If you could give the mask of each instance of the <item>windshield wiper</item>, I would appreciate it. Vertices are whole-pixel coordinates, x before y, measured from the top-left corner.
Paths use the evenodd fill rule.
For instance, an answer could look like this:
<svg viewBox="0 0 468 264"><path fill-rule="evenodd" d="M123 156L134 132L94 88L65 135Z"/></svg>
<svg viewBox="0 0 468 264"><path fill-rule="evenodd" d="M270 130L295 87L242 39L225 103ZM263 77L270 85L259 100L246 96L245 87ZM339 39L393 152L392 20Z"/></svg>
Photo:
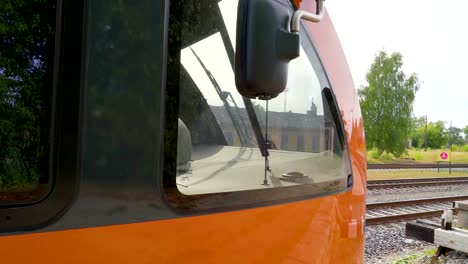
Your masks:
<svg viewBox="0 0 468 264"><path fill-rule="evenodd" d="M243 124L245 130L247 127L240 115L239 110L231 94L227 92L222 91L219 85L214 77L202 61L194 50L190 46L190 49L198 61L209 78L217 93L219 97L223 103L232 121L238 135L239 135L242 146L246 145L245 141L247 132L243 133L238 122L233 113L228 101L227 102L227 97L229 96L237 109L240 119ZM251 100L248 98L242 97L250 123L254 132L257 143L262 156L266 158L269 156L268 147L268 143L263 136L262 131Z"/></svg>
<svg viewBox="0 0 468 264"><path fill-rule="evenodd" d="M211 72L210 72L202 61L194 50L190 47L190 49L195 56L198 61L207 75L209 79L214 87L219 97L223 103L227 112L240 139L240 142L242 146L246 146L246 136L242 130L234 115L227 99L229 96L237 109L238 115L239 113L238 108L232 96L229 92L222 91L219 85L214 77ZM241 122L243 122L242 118L240 117ZM245 128L245 124L243 124L244 126L244 130Z"/></svg>
<svg viewBox="0 0 468 264"><path fill-rule="evenodd" d="M258 146L263 157L267 157L269 156L268 147L268 143L264 137L262 133L262 131L253 105L251 100L248 98L243 97L244 104L252 127L257 141Z"/></svg>

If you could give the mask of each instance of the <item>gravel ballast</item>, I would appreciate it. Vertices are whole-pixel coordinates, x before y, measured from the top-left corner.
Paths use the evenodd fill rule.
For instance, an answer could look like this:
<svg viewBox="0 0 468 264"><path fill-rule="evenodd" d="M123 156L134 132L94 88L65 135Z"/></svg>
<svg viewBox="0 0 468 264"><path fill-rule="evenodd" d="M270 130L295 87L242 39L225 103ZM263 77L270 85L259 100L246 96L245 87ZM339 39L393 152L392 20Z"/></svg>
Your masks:
<svg viewBox="0 0 468 264"><path fill-rule="evenodd" d="M429 198L450 196L457 195L468 195L468 184L464 184L460 185L431 186L419 187L397 188L392 188L376 190L367 190L367 203L383 202L392 201L399 201L412 199L416 199Z"/></svg>
<svg viewBox="0 0 468 264"><path fill-rule="evenodd" d="M420 241L405 238L405 222L389 224L370 226L366 228L365 263L369 264L380 263L392 263L396 260L412 254L437 247L436 245ZM420 187L394 188L375 190L368 190L367 195L367 202L370 203L407 200L450 196L457 195L468 195L468 184L462 185L430 186ZM451 251L447 256L441 256L439 263L468 263L468 259L466 254ZM417 263L430 263L430 257L422 258ZM431 221L439 222L441 218L435 218Z"/></svg>
<svg viewBox="0 0 468 264"><path fill-rule="evenodd" d="M405 223L398 223L394 224L378 225L366 227L366 232L365 259L365 263L373 264L376 263L391 263L391 260L410 253L414 251L432 248L435 246L432 244L405 238Z"/></svg>
<svg viewBox="0 0 468 264"><path fill-rule="evenodd" d="M450 251L446 255L439 257L439 263L445 263L450 264L455 263L459 264L460 263L464 263L464 264L468 263L468 254L460 252L454 251Z"/></svg>

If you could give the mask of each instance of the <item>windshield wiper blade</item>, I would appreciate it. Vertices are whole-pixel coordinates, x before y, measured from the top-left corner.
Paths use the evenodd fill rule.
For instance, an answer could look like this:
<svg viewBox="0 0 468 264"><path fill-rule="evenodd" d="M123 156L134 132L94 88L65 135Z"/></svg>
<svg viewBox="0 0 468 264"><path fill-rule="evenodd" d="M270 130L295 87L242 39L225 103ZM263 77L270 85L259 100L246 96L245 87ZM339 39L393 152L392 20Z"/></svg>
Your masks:
<svg viewBox="0 0 468 264"><path fill-rule="evenodd" d="M245 135L240 128L240 126L231 110L231 106L227 100L226 92L222 91L219 85L214 77L202 61L194 50L190 46L190 49L198 61L209 78L211 82L223 103L233 123L235 129L240 138L242 146L246 145L245 144ZM267 143L262 133L262 131L251 100L248 98L242 97L250 123L254 132L257 143L262 156L267 157L269 156L268 147ZM233 98L229 93L233 102L237 106ZM242 116L240 118L243 124ZM244 126L246 128L245 123Z"/></svg>
<svg viewBox="0 0 468 264"><path fill-rule="evenodd" d="M202 61L194 50L190 47L190 49L200 64L210 80L216 91L219 97L223 103L230 118L236 131L239 136L240 142L242 146L246 145L245 139L246 141L246 136L241 129L241 128L234 115L228 101L227 100L228 96L231 96L231 100L235 101L234 100L230 94L229 92L223 92L220 87L215 78ZM235 106L236 105L237 108L237 106L234 101ZM241 116L240 119L242 120Z"/></svg>
<svg viewBox="0 0 468 264"><path fill-rule="evenodd" d="M250 121L257 141L258 146L262 156L264 157L268 157L269 155L267 142L264 137L253 105L251 100L248 98L243 97L244 104Z"/></svg>

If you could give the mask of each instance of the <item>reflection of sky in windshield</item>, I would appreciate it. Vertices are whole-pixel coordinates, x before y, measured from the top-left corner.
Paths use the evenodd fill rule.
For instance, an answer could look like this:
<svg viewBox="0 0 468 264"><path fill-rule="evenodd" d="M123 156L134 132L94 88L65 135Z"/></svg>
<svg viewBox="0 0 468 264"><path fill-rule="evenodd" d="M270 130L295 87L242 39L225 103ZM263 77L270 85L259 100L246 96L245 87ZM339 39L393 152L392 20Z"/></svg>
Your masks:
<svg viewBox="0 0 468 264"><path fill-rule="evenodd" d="M227 54L220 33L216 33L182 50L181 59L182 64L202 93L209 105L221 106L222 102L207 75L193 53L189 48L193 49L214 77L223 91L230 92L238 105L242 107L242 98L235 87L234 74ZM323 106L321 98L321 91L319 83L311 64L301 46L301 56L290 62L288 83L286 90L276 98L269 101L269 110L278 112L289 111L296 113L306 113L311 107L312 102L316 104L318 115L323 115ZM231 10L237 10L237 0L222 0L219 5L233 47L235 42L236 20L236 13ZM265 105L261 100L256 102Z"/></svg>
<svg viewBox="0 0 468 264"><path fill-rule="evenodd" d="M219 2L219 7L226 27L228 32L229 37L233 46L234 47L235 47L236 37L236 29L237 13L232 10L237 10L238 0L223 0Z"/></svg>
<svg viewBox="0 0 468 264"><path fill-rule="evenodd" d="M234 74L227 54L224 47L220 33L216 33L201 41L190 46L195 52L201 60L205 66L212 74L220 86L221 90L230 92L235 99L237 103L242 102L242 98L235 87ZM189 47L182 50L181 59L182 64L204 96L209 105L219 106L223 105L216 91L204 70Z"/></svg>

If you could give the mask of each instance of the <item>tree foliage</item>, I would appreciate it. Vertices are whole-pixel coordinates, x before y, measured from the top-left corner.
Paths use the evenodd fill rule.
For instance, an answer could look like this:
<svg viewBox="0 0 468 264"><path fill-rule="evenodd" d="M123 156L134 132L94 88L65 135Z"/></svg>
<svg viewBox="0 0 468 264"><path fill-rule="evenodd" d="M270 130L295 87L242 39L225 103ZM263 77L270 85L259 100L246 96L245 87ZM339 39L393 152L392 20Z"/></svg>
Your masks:
<svg viewBox="0 0 468 264"><path fill-rule="evenodd" d="M405 151L405 142L409 137L412 126L412 121L411 117L415 95L419 87L419 82L417 77L414 73L407 77L402 69L403 64L402 55L396 52L391 54L381 51L376 57L369 70L366 77L368 85L359 90L359 94L360 100L366 132L366 137L367 145L372 148L376 148L380 156L384 152L390 153L398 157L402 155Z"/></svg>
<svg viewBox="0 0 468 264"><path fill-rule="evenodd" d="M54 39L55 11L55 1L45 0L18 0L16 1L2 1L0 8L0 187L22 184L29 184L35 182L42 176L43 182L47 181L50 104L50 95L52 90L50 68L52 57Z"/></svg>
<svg viewBox="0 0 468 264"><path fill-rule="evenodd" d="M426 123L427 122L426 117L422 116L420 118L416 117L412 118L412 127L413 131L416 130L421 127L424 127Z"/></svg>
<svg viewBox="0 0 468 264"><path fill-rule="evenodd" d="M427 124L427 129L425 122L425 117L418 118L413 118L413 130L411 134L412 144L413 147L422 148L425 146L425 139L427 135L427 148L442 148L447 147L451 144L456 145L464 145L465 143L462 134L465 129L454 127L446 127L447 123L443 121L429 122Z"/></svg>
<svg viewBox="0 0 468 264"><path fill-rule="evenodd" d="M466 125L463 130L465 137L465 141L468 145L468 125Z"/></svg>
<svg viewBox="0 0 468 264"><path fill-rule="evenodd" d="M441 121L434 122L427 122L427 148L440 148L444 146L448 143L448 131L445 127L445 122ZM412 143L413 147L422 148L425 146L426 128L425 124L425 120L423 117L424 123L417 123L412 133L411 132Z"/></svg>
<svg viewBox="0 0 468 264"><path fill-rule="evenodd" d="M458 145L462 145L465 143L462 135L463 131L463 129L455 127L451 127L450 129L449 127L449 140L450 144Z"/></svg>

